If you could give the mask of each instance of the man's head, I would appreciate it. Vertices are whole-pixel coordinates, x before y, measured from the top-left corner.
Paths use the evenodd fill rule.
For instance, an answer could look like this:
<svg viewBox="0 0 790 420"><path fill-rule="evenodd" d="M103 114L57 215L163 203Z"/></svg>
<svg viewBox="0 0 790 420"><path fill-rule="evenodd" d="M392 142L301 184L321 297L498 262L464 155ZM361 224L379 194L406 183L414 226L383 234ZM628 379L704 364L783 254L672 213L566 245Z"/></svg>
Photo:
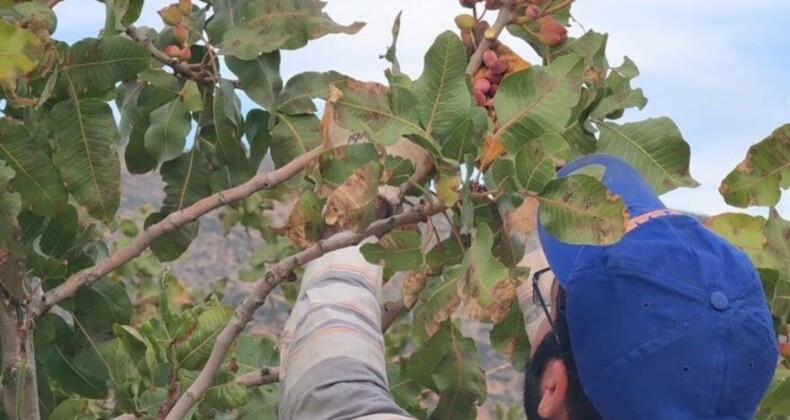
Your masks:
<svg viewBox="0 0 790 420"><path fill-rule="evenodd" d="M745 255L689 217L670 213L634 169L613 156L591 155L570 164L557 174L563 177L592 164L605 168L600 181L624 200L631 219L624 237L613 246L587 246L562 242L539 226L540 243L555 277L549 288L534 287L547 312L531 331L533 354L525 375L524 406L530 419L684 419L751 418L769 383L778 358L770 314L757 273ZM543 223L551 223L550 214L543 214Z"/></svg>

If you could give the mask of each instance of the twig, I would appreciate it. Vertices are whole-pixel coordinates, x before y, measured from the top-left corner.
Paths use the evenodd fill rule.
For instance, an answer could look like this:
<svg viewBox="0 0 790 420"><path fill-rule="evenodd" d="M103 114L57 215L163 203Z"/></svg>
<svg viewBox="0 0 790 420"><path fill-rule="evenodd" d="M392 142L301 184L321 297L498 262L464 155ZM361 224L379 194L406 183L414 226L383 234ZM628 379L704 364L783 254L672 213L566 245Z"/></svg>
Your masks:
<svg viewBox="0 0 790 420"><path fill-rule="evenodd" d="M83 270L70 276L65 282L44 294L39 302L32 304L31 313L34 319L42 315L55 305L72 296L81 288L89 286L100 278L134 258L138 256L158 238L188 223L196 220L209 212L226 204L244 199L261 190L269 189L294 176L298 173L321 152L322 148L318 147L300 156L281 168L270 173L256 175L251 179L243 184L220 192L204 199L180 211L172 213L163 220L151 226L138 236L127 246L114 253L93 267Z"/></svg>
<svg viewBox="0 0 790 420"><path fill-rule="evenodd" d="M171 57L156 47L151 40L146 37L140 30L133 26L129 26L125 32L136 42L144 46L149 52L153 58L169 66L178 74L202 84L211 85L216 82L214 76L203 72L198 72L193 70L193 66L187 63Z"/></svg>
<svg viewBox="0 0 790 420"><path fill-rule="evenodd" d="M246 387L251 388L259 386L279 382L279 368L273 367L263 367L255 371L241 375L236 378L236 382Z"/></svg>
<svg viewBox="0 0 790 420"><path fill-rule="evenodd" d="M396 227L423 221L428 217L446 209L443 205L437 203L421 205L395 216L375 222L361 233L356 233L348 231L340 232L326 239L319 241L306 249L279 262L269 270L262 281L256 283L252 292L235 310L232 318L218 335L210 356L203 369L193 383L181 397L165 419L171 420L182 419L191 408L210 386L227 352L237 337L251 319L256 309L262 305L268 295L276 286L292 277L294 269L331 251L349 246L355 245L370 236L380 236Z"/></svg>
<svg viewBox="0 0 790 420"><path fill-rule="evenodd" d="M388 302L383 305L383 309L381 325L381 331L386 332L396 319L408 311L408 308L406 308L403 298L401 298L397 301L393 302Z"/></svg>
<svg viewBox="0 0 790 420"><path fill-rule="evenodd" d="M513 0L503 0L496 19L491 29L495 32L495 38L499 36L503 29L512 21L513 17L512 8L513 4ZM489 49L492 42L484 37L471 57L466 70L466 73L472 76L477 72L483 60L483 55L485 51Z"/></svg>
<svg viewBox="0 0 790 420"><path fill-rule="evenodd" d="M47 6L51 9L53 8L63 0L48 0L47 2Z"/></svg>

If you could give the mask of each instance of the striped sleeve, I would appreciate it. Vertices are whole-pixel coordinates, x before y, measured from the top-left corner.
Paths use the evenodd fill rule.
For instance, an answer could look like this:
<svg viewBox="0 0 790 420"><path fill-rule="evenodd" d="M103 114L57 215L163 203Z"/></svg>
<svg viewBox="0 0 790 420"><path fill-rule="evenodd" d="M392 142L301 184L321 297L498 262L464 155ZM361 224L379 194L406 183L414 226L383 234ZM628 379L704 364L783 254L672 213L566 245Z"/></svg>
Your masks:
<svg viewBox="0 0 790 420"><path fill-rule="evenodd" d="M361 255L358 247L351 247L329 253L307 265L299 296L284 329L280 345L281 353L280 379L282 394L279 409L280 419L342 420L347 419L391 420L411 419L394 401L389 391L384 356L384 343L380 324L381 314L379 297L381 286L382 267L369 264Z"/></svg>

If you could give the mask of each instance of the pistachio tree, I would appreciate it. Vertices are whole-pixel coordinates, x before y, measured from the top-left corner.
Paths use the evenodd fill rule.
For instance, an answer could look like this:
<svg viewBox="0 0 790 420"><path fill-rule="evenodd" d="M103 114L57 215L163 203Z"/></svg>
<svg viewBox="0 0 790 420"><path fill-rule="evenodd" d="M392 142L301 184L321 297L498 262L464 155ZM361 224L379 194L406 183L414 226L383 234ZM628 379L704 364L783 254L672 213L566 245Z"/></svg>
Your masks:
<svg viewBox="0 0 790 420"><path fill-rule="evenodd" d="M402 277L401 298L383 305L382 329L400 324L404 339L388 341L389 378L395 400L417 418L471 419L486 397L486 378L480 368L475 338L463 336L459 321L493 324L488 341L522 371L530 346L514 291L529 275L520 265L527 239L539 222L564 241L607 245L618 240L629 217L621 199L603 187L594 171L555 180L555 170L571 160L596 151L620 156L639 170L657 193L698 185L689 172L689 146L670 117L617 122L629 108L641 109L648 103L641 89L631 86L639 68L629 57L611 66L606 54L607 34L588 31L575 38L567 35L573 0L461 0L455 30L440 33L426 52L421 75L404 74L396 57L400 15L391 27L392 43L381 56L387 84L358 80L351 74L305 70L284 81L280 74L281 51L298 49L323 36L353 36L365 23L338 23L326 14L320 0L179 1L159 11L162 24L155 28L135 26L145 0L105 0L84 6L106 8L106 21L96 26L97 35L70 44L57 40L57 0L0 0L0 341L2 345L2 415L9 418L276 418L279 394L277 346L271 338L244 330L277 287L293 291L304 265L326 253L376 237L361 249L368 261L383 265L386 279ZM161 263L180 259L200 233L199 220L218 208L223 210L223 223L254 231L266 241L240 276L254 283L250 293L237 305L229 305L217 288L198 300ZM788 341L790 224L773 211L768 218L730 213L709 218L708 226L745 250L762 273L780 342ZM750 149L746 159L721 183L724 199L735 206L775 206L788 185L788 128L784 127ZM164 200L137 219L120 216L122 167L133 177L154 172L164 183ZM789 414L790 381L785 360L761 410L764 418ZM534 49L541 62L529 63L499 38L505 30ZM285 224L273 225L260 211L276 203L285 203L291 208Z"/></svg>

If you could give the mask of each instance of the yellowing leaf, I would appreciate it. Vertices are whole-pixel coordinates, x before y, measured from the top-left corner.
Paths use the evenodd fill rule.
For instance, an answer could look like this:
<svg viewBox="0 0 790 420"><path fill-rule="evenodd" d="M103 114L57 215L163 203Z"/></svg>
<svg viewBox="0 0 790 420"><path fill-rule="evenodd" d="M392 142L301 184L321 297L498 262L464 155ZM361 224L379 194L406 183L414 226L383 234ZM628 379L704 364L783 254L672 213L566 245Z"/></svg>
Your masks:
<svg viewBox="0 0 790 420"><path fill-rule="evenodd" d="M297 246L302 248L306 248L320 238L322 227L321 213L325 201L321 199L312 191L306 191L299 198L289 216L287 224L283 230L286 236Z"/></svg>
<svg viewBox="0 0 790 420"><path fill-rule="evenodd" d="M366 227L373 221L375 200L378 192L378 183L382 168L380 163L376 161L365 165L355 172L341 185L331 193L327 200L324 221L335 229L340 230L350 230L359 232Z"/></svg>
<svg viewBox="0 0 790 420"><path fill-rule="evenodd" d="M28 73L34 70L39 63L44 52L44 46L41 40L33 33L25 29L18 25L14 25L0 19L0 61L0 82L13 81L17 77Z"/></svg>
<svg viewBox="0 0 790 420"><path fill-rule="evenodd" d="M455 171L449 172L440 171L439 175L436 181L436 193L443 204L447 207L453 207L458 200L460 187L462 183L460 171L457 167Z"/></svg>

